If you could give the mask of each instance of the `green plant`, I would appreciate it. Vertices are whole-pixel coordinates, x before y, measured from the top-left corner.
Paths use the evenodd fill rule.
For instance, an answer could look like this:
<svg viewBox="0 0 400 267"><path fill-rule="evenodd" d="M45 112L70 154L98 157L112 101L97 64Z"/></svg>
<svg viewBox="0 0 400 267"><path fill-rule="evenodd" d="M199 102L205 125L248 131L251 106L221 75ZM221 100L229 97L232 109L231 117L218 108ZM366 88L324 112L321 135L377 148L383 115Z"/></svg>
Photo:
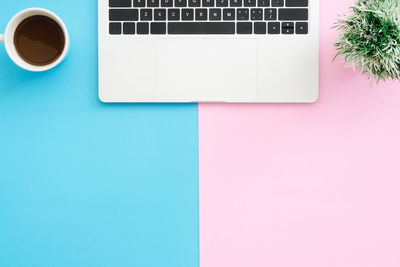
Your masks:
<svg viewBox="0 0 400 267"><path fill-rule="evenodd" d="M360 68L360 72L368 77L378 81L391 79L396 80L400 80L400 0L356 0L351 13L340 18L334 27L340 30L339 40L335 45L338 51L335 57L343 56L346 63L350 63L353 67L357 66Z"/></svg>

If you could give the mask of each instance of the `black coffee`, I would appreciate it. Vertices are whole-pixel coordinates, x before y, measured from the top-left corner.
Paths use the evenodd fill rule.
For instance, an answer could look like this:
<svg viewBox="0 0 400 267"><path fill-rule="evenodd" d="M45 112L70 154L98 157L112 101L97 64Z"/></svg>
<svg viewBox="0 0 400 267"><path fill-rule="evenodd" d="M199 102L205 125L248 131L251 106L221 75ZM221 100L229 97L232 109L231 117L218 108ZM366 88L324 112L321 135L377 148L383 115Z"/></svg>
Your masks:
<svg viewBox="0 0 400 267"><path fill-rule="evenodd" d="M30 64L38 66L42 66L50 64L58 59L63 51L65 44L65 38L62 29L57 22L46 16L37 15L28 18L22 21L17 28L14 37L14 43L17 51L20 57Z"/></svg>

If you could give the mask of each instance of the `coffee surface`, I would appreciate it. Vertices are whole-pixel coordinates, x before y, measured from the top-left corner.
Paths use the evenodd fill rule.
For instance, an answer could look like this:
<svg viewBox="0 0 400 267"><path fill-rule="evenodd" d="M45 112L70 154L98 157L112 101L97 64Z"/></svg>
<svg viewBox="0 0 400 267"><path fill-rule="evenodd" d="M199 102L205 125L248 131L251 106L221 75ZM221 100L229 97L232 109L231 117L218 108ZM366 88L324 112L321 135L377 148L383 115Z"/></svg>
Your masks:
<svg viewBox="0 0 400 267"><path fill-rule="evenodd" d="M65 38L62 29L57 22L48 17L37 15L28 18L22 21L17 28L14 37L14 43L17 51L21 58L25 60L27 63L38 66L42 66L47 65L57 60L62 53L65 45Z"/></svg>

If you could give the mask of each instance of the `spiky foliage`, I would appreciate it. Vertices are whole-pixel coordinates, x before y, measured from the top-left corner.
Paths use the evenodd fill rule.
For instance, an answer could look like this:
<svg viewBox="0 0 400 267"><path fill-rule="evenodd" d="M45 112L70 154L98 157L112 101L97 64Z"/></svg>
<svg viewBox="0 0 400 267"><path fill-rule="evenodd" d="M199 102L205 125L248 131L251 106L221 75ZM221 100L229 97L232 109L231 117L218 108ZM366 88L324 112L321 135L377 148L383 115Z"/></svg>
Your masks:
<svg viewBox="0 0 400 267"><path fill-rule="evenodd" d="M356 0L355 4L351 8L352 12L340 18L335 26L340 31L339 40L335 45L338 51L336 56L343 56L345 61L354 67L359 65L361 73L365 74L369 78L376 79L377 81L391 79L396 80L400 80L400 0Z"/></svg>

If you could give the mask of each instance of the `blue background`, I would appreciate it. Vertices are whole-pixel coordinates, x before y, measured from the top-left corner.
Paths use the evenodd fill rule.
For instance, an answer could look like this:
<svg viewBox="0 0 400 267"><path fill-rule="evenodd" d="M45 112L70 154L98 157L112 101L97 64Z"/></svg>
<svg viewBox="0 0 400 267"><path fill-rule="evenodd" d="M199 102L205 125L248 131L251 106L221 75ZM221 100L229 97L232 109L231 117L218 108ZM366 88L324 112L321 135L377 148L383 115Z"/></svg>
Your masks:
<svg viewBox="0 0 400 267"><path fill-rule="evenodd" d="M56 69L43 73L30 73L18 68L7 56L4 45L0 45L0 266L130 266L185 267L198 266L198 149L197 104L102 104L97 97L97 0L71 0L67 1L47 0L24 0L12 1L0 0L0 28L2 32L13 15L25 8L36 6L50 9L60 16L67 25L71 39L71 49L67 60Z"/></svg>

